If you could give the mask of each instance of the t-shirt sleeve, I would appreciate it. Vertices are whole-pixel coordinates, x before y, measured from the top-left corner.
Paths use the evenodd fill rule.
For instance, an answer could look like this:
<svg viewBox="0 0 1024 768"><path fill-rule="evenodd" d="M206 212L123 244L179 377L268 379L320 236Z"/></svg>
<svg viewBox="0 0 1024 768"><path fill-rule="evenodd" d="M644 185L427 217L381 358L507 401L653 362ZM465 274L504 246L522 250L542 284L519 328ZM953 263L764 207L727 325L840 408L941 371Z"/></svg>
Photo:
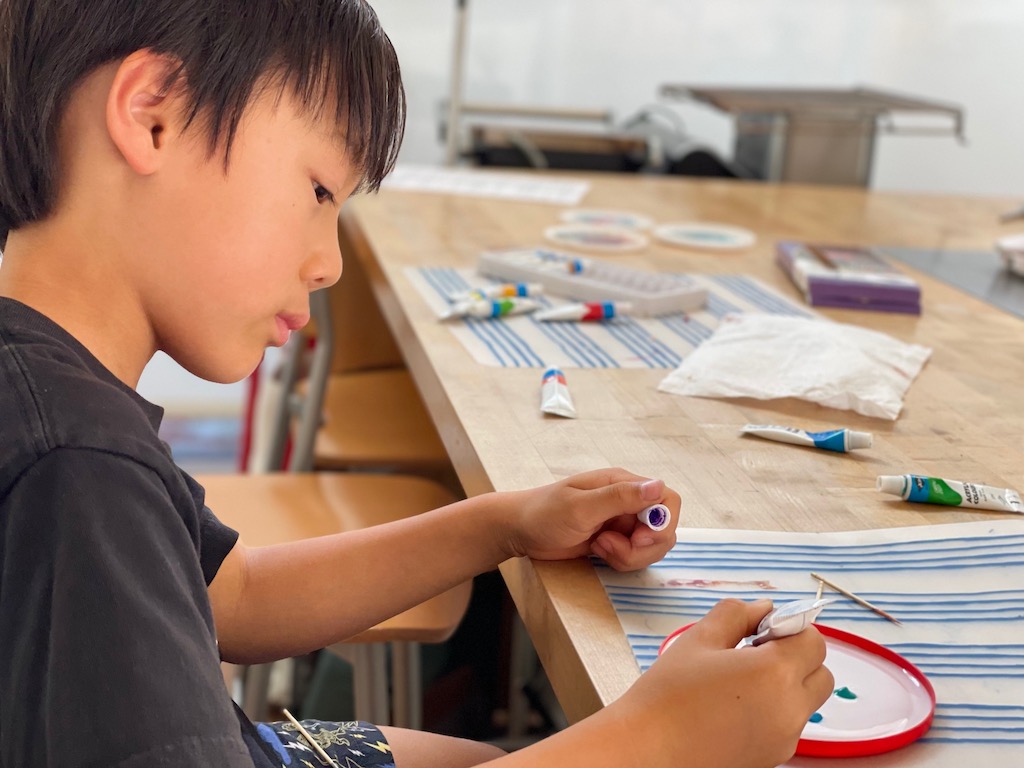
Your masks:
<svg viewBox="0 0 1024 768"><path fill-rule="evenodd" d="M59 449L44 456L23 475L0 504L0 567L3 573L0 608L0 765L25 767L48 765L181 768L200 765L253 768L222 678L204 577L190 533L158 475L130 459L92 450Z"/></svg>

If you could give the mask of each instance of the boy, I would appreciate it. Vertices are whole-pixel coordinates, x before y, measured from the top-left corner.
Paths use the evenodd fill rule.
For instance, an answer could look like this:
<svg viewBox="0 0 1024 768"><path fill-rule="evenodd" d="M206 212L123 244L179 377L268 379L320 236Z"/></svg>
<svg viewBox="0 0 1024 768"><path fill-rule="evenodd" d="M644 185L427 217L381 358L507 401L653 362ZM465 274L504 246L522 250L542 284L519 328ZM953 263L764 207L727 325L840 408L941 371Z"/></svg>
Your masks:
<svg viewBox="0 0 1024 768"><path fill-rule="evenodd" d="M404 98L396 56L370 7L361 0L4 0L0 5L0 238L4 243L0 277L0 766L269 766L318 764L290 730L279 724L257 730L231 703L219 674L219 660L251 663L303 653L342 639L515 555L554 560L596 553L618 569L644 568L673 546L673 528L657 534L636 523L636 511L661 500L678 516L679 497L660 482L610 468L528 491L481 496L390 526L279 547L248 549L203 506L203 490L175 466L156 434L162 412L134 393L142 368L161 349L198 376L226 383L249 374L268 345L281 344L308 319L308 293L337 281L341 271L335 228L339 204L356 190L374 190L393 165L404 123ZM733 649L769 608L726 601L687 634L618 703L546 741L512 755L460 740L362 724L310 724L344 765L461 766L493 760L499 765L772 766L790 756L805 720L832 690L822 640L813 630L754 649Z"/></svg>

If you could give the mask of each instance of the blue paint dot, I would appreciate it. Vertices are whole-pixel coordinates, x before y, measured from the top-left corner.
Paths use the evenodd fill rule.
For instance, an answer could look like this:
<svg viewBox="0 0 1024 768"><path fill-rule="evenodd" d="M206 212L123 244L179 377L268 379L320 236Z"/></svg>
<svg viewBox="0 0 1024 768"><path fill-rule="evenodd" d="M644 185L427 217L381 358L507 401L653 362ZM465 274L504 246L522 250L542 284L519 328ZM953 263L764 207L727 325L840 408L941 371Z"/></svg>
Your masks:
<svg viewBox="0 0 1024 768"><path fill-rule="evenodd" d="M816 712L809 718L809 723L819 723L823 720L823 716L820 713Z"/></svg>

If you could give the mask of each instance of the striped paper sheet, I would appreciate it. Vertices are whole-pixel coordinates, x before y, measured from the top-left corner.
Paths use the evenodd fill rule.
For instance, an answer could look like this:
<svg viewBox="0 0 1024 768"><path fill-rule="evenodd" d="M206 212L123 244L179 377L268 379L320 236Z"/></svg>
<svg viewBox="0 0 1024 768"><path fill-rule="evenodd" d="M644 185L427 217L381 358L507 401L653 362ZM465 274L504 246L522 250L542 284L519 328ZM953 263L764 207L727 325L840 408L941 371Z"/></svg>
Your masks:
<svg viewBox="0 0 1024 768"><path fill-rule="evenodd" d="M452 332L479 363L502 367L619 368L644 368L675 369L686 355L714 332L721 317L729 312L760 312L805 317L818 316L803 305L793 302L752 277L741 275L674 275L679 278L709 290L707 306L699 312L651 318L623 318L601 323L567 323L539 322L526 315L494 319L467 318L449 322ZM439 316L446 310L449 304L447 297L460 291L495 283L471 270L440 267L405 268L407 276ZM559 298L539 297L544 307L565 303Z"/></svg>
<svg viewBox="0 0 1024 768"><path fill-rule="evenodd" d="M918 666L934 685L938 701L932 729L917 743L891 754L852 760L796 758L786 765L821 768L886 768L896 766L939 768L1024 765L1024 521L1005 521L822 534L680 529L680 541L663 561L639 573L619 574L600 563L597 569L643 672L654 662L662 638L678 627L698 620L722 597L771 598L777 603L812 597L817 585L808 573L815 571L898 617L905 625L899 627L827 589L825 594L839 600L827 607L818 622L862 636L890 648Z"/></svg>

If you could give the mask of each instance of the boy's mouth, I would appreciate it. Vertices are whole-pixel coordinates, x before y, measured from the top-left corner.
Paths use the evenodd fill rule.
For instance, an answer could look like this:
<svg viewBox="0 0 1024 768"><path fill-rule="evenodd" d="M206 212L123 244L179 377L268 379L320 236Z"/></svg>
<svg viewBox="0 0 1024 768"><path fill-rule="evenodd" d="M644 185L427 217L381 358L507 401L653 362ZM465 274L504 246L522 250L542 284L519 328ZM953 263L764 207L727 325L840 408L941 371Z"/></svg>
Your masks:
<svg viewBox="0 0 1024 768"><path fill-rule="evenodd" d="M306 325L309 321L309 315L303 315L282 313L275 316L277 331L275 342L275 346L282 346L288 342L292 332L300 329Z"/></svg>
<svg viewBox="0 0 1024 768"><path fill-rule="evenodd" d="M281 313L276 316L277 320L289 331L295 331L299 330L309 323L310 317L308 314L297 314Z"/></svg>

